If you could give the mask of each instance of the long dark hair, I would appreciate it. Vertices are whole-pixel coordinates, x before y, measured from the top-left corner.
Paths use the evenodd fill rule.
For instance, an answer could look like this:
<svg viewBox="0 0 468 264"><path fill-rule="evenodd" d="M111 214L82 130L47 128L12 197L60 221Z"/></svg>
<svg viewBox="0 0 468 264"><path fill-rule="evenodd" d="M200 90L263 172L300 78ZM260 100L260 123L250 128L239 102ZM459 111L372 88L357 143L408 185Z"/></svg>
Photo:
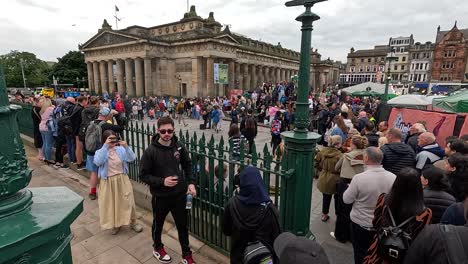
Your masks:
<svg viewBox="0 0 468 264"><path fill-rule="evenodd" d="M428 180L428 185L431 190L438 191L446 191L449 189L449 185L447 180L445 177L445 171L439 168L434 166L430 166L423 170L422 175L424 178Z"/></svg>
<svg viewBox="0 0 468 264"><path fill-rule="evenodd" d="M108 137L114 135L115 137L116 133L112 130L106 130L102 132L102 137L101 141L102 140L101 142L104 144L106 141Z"/></svg>
<svg viewBox="0 0 468 264"><path fill-rule="evenodd" d="M230 138L234 136L240 136L240 132L239 128L237 124L232 124L230 127L228 134L229 139Z"/></svg>
<svg viewBox="0 0 468 264"><path fill-rule="evenodd" d="M456 153L448 157L447 161L449 165L456 169L448 173L448 179L451 187L452 193L458 201L462 201L468 197L468 177L466 176L468 172L468 157L459 153Z"/></svg>
<svg viewBox="0 0 468 264"><path fill-rule="evenodd" d="M400 170L392 187L390 193L386 197L386 203L393 215L397 224L413 216L420 214L425 209L423 190L420 178L420 175L418 171L412 168L407 167Z"/></svg>

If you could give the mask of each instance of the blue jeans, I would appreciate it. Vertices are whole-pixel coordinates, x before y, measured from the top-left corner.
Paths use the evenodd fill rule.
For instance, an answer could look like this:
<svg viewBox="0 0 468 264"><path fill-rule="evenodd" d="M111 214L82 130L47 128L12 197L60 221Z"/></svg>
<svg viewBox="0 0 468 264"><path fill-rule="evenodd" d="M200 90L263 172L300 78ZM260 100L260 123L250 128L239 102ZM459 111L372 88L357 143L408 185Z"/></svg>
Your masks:
<svg viewBox="0 0 468 264"><path fill-rule="evenodd" d="M49 131L41 131L41 134L43 142L42 151L43 149L44 158L49 161L52 160L52 148L54 143L53 132Z"/></svg>
<svg viewBox="0 0 468 264"><path fill-rule="evenodd" d="M66 136L66 140L68 157L70 162L76 162L76 152L75 154L76 148L76 141L74 136L72 135L70 136Z"/></svg>

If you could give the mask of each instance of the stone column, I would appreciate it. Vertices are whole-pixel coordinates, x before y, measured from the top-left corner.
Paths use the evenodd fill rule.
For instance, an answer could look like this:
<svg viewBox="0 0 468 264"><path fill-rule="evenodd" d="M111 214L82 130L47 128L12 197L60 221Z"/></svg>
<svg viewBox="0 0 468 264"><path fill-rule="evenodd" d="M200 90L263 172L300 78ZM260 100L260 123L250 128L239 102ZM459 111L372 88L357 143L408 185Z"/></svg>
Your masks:
<svg viewBox="0 0 468 264"><path fill-rule="evenodd" d="M156 95L154 94L153 93L153 88L154 90L152 79L152 62L151 58L144 58L144 79L145 83L144 84L145 96Z"/></svg>
<svg viewBox="0 0 468 264"><path fill-rule="evenodd" d="M236 68L235 67L235 63L234 61L230 61L229 64L229 89L235 89L235 72Z"/></svg>
<svg viewBox="0 0 468 264"><path fill-rule="evenodd" d="M276 82L280 82L281 80L281 72L280 68L277 68L276 71L276 77L275 75Z"/></svg>
<svg viewBox="0 0 468 264"><path fill-rule="evenodd" d="M93 90L95 94L100 94L101 91L100 86L99 66L99 62L95 61L94 63L93 61L93 72L94 88Z"/></svg>
<svg viewBox="0 0 468 264"><path fill-rule="evenodd" d="M285 81L285 70L284 69L280 69L280 81Z"/></svg>
<svg viewBox="0 0 468 264"><path fill-rule="evenodd" d="M92 92L94 91L94 87L93 72L93 66L91 62L87 62L86 64L87 64L88 83L88 87L90 92Z"/></svg>
<svg viewBox="0 0 468 264"><path fill-rule="evenodd" d="M143 65L143 61L141 58L137 58L134 60L135 68L135 77L136 83L135 81L136 87L136 95L137 97L141 97L144 96L144 81L143 68L142 70Z"/></svg>
<svg viewBox="0 0 468 264"><path fill-rule="evenodd" d="M209 57L205 60L207 60L207 72L206 70L207 78L206 77L207 84L207 91L206 95L214 96L215 95L214 86L214 58Z"/></svg>
<svg viewBox="0 0 468 264"><path fill-rule="evenodd" d="M100 78L101 82L101 86L102 90L100 94L104 94L103 93L108 91L108 86L107 71L108 73L106 62L104 61L100 61L99 66Z"/></svg>
<svg viewBox="0 0 468 264"><path fill-rule="evenodd" d="M202 71L203 64L202 62L202 58L198 57L194 57L193 59L192 57L192 72L191 76L192 76L191 88L187 92L187 96L192 97L197 96L201 96L203 87L202 84L203 80Z"/></svg>
<svg viewBox="0 0 468 264"><path fill-rule="evenodd" d="M125 74L126 90L126 94L130 96L130 97L134 97L135 95L135 91L133 83L133 59L126 59L125 62Z"/></svg>
<svg viewBox="0 0 468 264"><path fill-rule="evenodd" d="M107 60L108 72L108 80L109 94L113 94L116 90L115 89L114 75L113 68L114 62L113 60L109 60L108 62Z"/></svg>
<svg viewBox="0 0 468 264"><path fill-rule="evenodd" d="M252 77L254 73L255 69L254 65L250 64L245 64L245 78L244 82L245 84L243 88L242 86L242 90L246 91L250 90L250 86L252 85Z"/></svg>
<svg viewBox="0 0 468 264"><path fill-rule="evenodd" d="M235 87L236 88L238 88L242 86L243 84L243 77L241 71L241 65L240 63L236 63L235 66L235 82L236 83L237 80L237 85L235 83Z"/></svg>
<svg viewBox="0 0 468 264"><path fill-rule="evenodd" d="M248 90L255 89L256 89L258 82L258 76L257 74L259 70L257 65L252 65L252 73L251 84L249 88L248 86Z"/></svg>
<svg viewBox="0 0 468 264"><path fill-rule="evenodd" d="M257 71L257 78L255 83L255 87L252 88L256 88L259 84L261 84L266 81L265 78L264 71L264 67L262 66L258 66L257 69L258 73Z"/></svg>
<svg viewBox="0 0 468 264"><path fill-rule="evenodd" d="M124 61L119 59L117 60L116 61L116 67L117 87L118 92L120 95L120 96L124 97L125 93L124 74Z"/></svg>

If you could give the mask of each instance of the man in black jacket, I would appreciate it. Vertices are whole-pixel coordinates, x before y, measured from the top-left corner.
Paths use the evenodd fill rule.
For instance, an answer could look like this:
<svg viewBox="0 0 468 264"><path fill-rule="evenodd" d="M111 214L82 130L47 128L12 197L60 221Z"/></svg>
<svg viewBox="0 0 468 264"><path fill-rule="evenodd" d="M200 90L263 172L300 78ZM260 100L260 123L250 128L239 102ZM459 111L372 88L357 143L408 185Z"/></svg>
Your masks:
<svg viewBox="0 0 468 264"><path fill-rule="evenodd" d="M184 264L190 264L194 263L189 245L186 204L186 196L188 192L194 197L196 196L195 181L192 171L192 163L188 152L184 145L179 142L174 134L174 121L169 117L164 117L158 120L158 134L153 138L152 143L145 151L141 159L140 172L139 176L142 181L149 185L152 196L153 218L152 234L154 243L153 248L153 256L162 263L170 263L172 260L165 250L161 238L163 227L167 214L171 212L177 227L180 243L182 250Z"/></svg>
<svg viewBox="0 0 468 264"><path fill-rule="evenodd" d="M77 170L81 170L85 169L85 166L83 162L83 143L79 138L79 134L80 128L82 121L82 112L84 108L88 105L88 98L84 96L78 96L76 100L77 100L77 104L76 105L73 109L73 111L70 116L70 120L72 124L73 130L73 134L75 138L76 146L76 158Z"/></svg>
<svg viewBox="0 0 468 264"><path fill-rule="evenodd" d="M384 158L382 162L383 168L395 174L397 174L402 168L407 167L415 168L415 153L412 148L408 145L401 142L402 138L402 132L397 128L392 128L388 131L387 136L388 144L385 144L381 149L384 155Z"/></svg>

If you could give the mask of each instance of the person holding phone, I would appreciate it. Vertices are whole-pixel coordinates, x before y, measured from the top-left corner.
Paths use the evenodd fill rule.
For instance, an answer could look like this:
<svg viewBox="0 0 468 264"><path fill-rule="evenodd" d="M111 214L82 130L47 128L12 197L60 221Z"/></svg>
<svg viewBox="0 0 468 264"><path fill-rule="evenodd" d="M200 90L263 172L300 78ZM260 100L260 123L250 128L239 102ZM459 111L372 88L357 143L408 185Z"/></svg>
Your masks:
<svg viewBox="0 0 468 264"><path fill-rule="evenodd" d="M142 226L136 223L136 207L133 192L133 188L128 176L128 163L133 162L136 158L135 154L125 141L120 140L112 130L105 130L102 134L102 142L105 142L101 148L95 152L93 163L98 167L98 175L101 180L99 186L100 197L98 201L100 218L100 224L102 229L112 229L112 234L116 235L122 226L129 225L131 229L138 233L142 231Z"/></svg>
<svg viewBox="0 0 468 264"><path fill-rule="evenodd" d="M169 263L173 260L167 253L161 240L161 236L166 216L171 212L177 228L180 245L182 250L183 264L190 264L195 263L189 245L186 204L188 194L196 197L195 179L192 172L192 163L187 148L175 137L174 122L170 117L162 117L157 122L158 130L158 134L153 137L151 145L145 151L141 159L139 176L142 181L149 185L152 196L153 218L152 234L154 243L153 246L153 255L160 263Z"/></svg>

